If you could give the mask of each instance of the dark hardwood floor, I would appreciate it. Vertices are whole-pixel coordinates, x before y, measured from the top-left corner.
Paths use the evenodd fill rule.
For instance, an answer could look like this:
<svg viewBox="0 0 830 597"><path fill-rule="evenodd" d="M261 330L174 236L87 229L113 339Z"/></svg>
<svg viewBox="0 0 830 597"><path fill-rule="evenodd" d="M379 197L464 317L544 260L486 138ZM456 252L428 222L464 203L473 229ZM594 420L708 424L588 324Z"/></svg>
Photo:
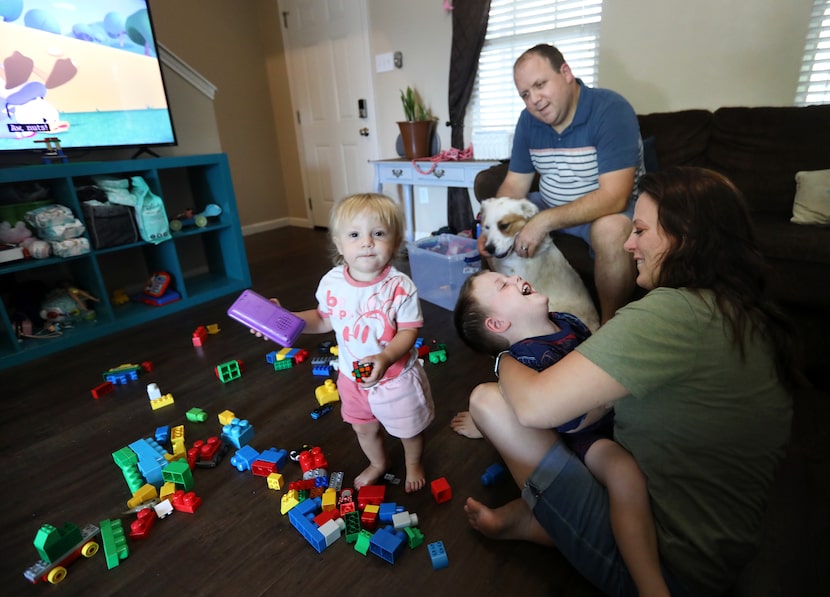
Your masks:
<svg viewBox="0 0 830 597"><path fill-rule="evenodd" d="M321 446L333 471L343 471L348 484L366 463L352 431L340 418L338 409L316 421L308 415L317 405L313 391L323 380L312 375L310 362L276 373L265 361L265 354L277 346L257 339L224 314L233 296L1 373L4 400L0 436L4 498L0 526L5 546L0 579L5 594L118 595L431 595L554 595L572 597L597 595L555 551L526 544L486 540L468 527L461 507L469 494L497 506L519 494L512 482L484 488L480 475L499 458L488 443L461 438L448 429L451 416L465 408L468 394L477 383L491 379L490 359L468 351L455 336L449 312L424 302L424 338L448 344L448 363L426 365L436 404L436 420L427 432L425 460L429 480L445 476L454 490L451 502L438 505L427 490L408 496L400 486L389 485L386 498L417 514L426 542L444 541L450 567L434 572L425 545L405 552L393 566L370 554L364 558L342 539L318 555L280 512L280 492L267 489L265 479L236 471L226 459L216 468L194 470L195 490L204 503L194 515L178 512L157 522L147 540L129 540L130 556L112 571L106 568L103 553L70 566L68 577L58 587L30 587L22 572L38 558L31 541L41 524L86 523L121 517L131 493L110 454L140 438L152 437L158 426L184 424L187 444L219 433L218 412L228 409L251 422L256 432L251 444L259 450L273 447L291 450L306 444ZM812 389L797 396L794 442L773 496L764 547L733 593L749 596L817 595L827 590L830 555L830 444L825 426L830 417L828 394ZM311 308L318 278L330 267L325 231L288 228L247 237L246 243L255 289L293 309ZM104 370L123 363L153 361L154 371L96 401L89 395ZM214 375L213 366L231 359L243 359L247 368L242 378L223 385ZM175 405L152 411L145 388L152 381L175 397ZM191 334L198 325L218 323L222 329L200 349L192 347ZM404 476L400 442L389 440L395 475ZM195 406L210 413L206 423L187 422L184 413ZM303 336L297 345L312 351L331 336ZM299 466L290 462L284 472L289 481L300 477ZM134 517L123 516L126 530Z"/></svg>

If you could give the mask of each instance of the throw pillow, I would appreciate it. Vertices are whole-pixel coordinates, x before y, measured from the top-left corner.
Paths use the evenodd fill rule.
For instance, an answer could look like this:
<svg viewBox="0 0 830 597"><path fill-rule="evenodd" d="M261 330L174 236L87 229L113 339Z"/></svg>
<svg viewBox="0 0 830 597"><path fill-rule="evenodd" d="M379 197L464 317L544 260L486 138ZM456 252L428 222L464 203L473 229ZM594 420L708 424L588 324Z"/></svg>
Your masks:
<svg viewBox="0 0 830 597"><path fill-rule="evenodd" d="M815 171L800 171L796 173L795 180L797 185L791 222L798 224L823 225L830 225L830 169Z"/></svg>

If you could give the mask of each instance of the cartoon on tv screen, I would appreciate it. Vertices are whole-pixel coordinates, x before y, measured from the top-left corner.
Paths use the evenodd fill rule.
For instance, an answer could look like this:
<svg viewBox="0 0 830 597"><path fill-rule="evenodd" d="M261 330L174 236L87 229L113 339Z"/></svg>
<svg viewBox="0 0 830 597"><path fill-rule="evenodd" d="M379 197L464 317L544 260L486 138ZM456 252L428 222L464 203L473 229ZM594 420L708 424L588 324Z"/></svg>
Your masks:
<svg viewBox="0 0 830 597"><path fill-rule="evenodd" d="M175 143L149 12L146 0L0 0L0 150L43 149L44 145L35 141L56 136L64 148L162 145Z"/></svg>

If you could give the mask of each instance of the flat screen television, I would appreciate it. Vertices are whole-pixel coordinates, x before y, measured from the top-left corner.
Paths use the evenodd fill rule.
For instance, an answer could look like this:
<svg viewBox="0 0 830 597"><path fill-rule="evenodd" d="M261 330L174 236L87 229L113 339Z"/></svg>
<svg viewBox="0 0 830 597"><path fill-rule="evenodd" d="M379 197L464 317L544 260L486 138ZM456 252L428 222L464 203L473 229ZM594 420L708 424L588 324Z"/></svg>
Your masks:
<svg viewBox="0 0 830 597"><path fill-rule="evenodd" d="M61 149L94 149L124 147L147 148L176 144L176 139L165 88L147 0L0 0L0 151L45 150L47 138L58 138Z"/></svg>

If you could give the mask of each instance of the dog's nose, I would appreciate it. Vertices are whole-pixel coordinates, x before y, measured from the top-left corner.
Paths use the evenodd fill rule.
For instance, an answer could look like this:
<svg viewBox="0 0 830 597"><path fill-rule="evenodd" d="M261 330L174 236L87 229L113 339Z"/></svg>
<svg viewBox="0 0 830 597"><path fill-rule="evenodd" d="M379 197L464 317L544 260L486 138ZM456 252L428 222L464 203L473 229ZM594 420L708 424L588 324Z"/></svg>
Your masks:
<svg viewBox="0 0 830 597"><path fill-rule="evenodd" d="M495 251L495 245L491 243L487 243L485 246L485 250L486 250L488 254L492 255Z"/></svg>

